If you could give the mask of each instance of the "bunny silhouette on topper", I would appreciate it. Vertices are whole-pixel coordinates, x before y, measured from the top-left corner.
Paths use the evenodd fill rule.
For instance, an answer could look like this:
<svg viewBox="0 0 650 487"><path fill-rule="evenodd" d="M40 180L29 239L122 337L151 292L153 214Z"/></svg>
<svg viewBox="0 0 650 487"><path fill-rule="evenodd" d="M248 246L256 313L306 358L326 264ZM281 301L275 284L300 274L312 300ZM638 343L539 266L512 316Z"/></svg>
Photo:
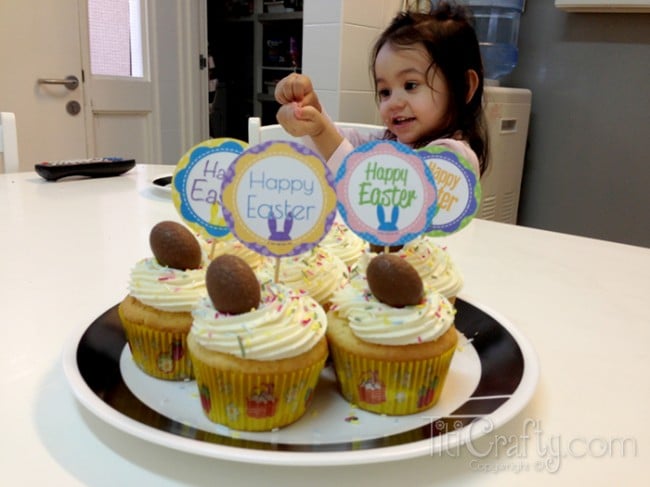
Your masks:
<svg viewBox="0 0 650 487"><path fill-rule="evenodd" d="M377 207L377 217L379 222L378 231L397 231L397 221L399 217L399 206L394 206L391 213L391 220L386 222L385 214L383 206L379 205Z"/></svg>
<svg viewBox="0 0 650 487"><path fill-rule="evenodd" d="M289 234L292 228L293 224L293 219L292 212L288 212L286 218L284 222L284 231L278 231L277 226L277 221L274 214L271 209L269 216L267 220L269 231L270 231L269 240L276 241L288 241L292 239Z"/></svg>

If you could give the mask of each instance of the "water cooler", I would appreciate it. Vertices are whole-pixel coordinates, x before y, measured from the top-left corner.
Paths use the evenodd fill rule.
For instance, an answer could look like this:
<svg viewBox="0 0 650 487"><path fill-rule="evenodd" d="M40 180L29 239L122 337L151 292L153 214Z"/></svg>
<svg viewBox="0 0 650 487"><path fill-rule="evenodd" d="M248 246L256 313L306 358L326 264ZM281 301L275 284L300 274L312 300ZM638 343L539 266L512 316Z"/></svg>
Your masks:
<svg viewBox="0 0 650 487"><path fill-rule="evenodd" d="M485 70L486 85L484 97L484 105L489 141L489 165L488 170L481 179L483 200L477 217L481 218L515 224L517 220L525 151L529 123L532 94L530 90L500 86L499 79L510 73L517 64L518 58L517 42L518 38L520 16L524 9L525 0L465 0L473 12Z"/></svg>
<svg viewBox="0 0 650 487"><path fill-rule="evenodd" d="M489 86L484 90L485 112L489 140L488 169L481 179L482 200L477 217L516 225L522 176L531 105L531 91L526 89L511 88L496 86Z"/></svg>

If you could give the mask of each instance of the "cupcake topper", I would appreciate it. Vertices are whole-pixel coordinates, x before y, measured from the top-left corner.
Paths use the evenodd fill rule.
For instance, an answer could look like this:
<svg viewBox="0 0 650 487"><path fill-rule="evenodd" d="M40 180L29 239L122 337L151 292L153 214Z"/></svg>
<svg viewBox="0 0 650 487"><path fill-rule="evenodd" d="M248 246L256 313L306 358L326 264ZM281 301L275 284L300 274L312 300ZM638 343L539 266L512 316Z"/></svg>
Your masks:
<svg viewBox="0 0 650 487"><path fill-rule="evenodd" d="M478 211L481 195L481 185L470 163L457 153L440 146L429 146L419 151L420 156L424 159L434 176L438 190L438 209L427 230L427 234L433 236L443 236L460 230L470 222Z"/></svg>
<svg viewBox="0 0 650 487"><path fill-rule="evenodd" d="M424 232L432 220L436 210L436 187L432 173L419 154L406 146L396 142L381 140L366 143L358 147L346 157L337 173L335 183L338 200L338 208L347 225L362 238L372 244L386 247L404 244Z"/></svg>
<svg viewBox="0 0 650 487"><path fill-rule="evenodd" d="M244 151L248 144L239 140L227 138L218 138L205 141L191 148L179 161L173 176L172 197L175 207L185 222L194 230L206 238L213 237L223 237L229 234L230 230L224 219L221 204L221 193L222 181L228 168L234 159Z"/></svg>
<svg viewBox="0 0 650 487"><path fill-rule="evenodd" d="M222 200L225 219L232 232L244 245L264 255L279 257L300 254L316 246L329 230L335 217L336 197L330 172L322 160L312 150L294 142L270 141L249 148L236 158L228 169L222 184ZM276 281L279 270L276 266Z"/></svg>

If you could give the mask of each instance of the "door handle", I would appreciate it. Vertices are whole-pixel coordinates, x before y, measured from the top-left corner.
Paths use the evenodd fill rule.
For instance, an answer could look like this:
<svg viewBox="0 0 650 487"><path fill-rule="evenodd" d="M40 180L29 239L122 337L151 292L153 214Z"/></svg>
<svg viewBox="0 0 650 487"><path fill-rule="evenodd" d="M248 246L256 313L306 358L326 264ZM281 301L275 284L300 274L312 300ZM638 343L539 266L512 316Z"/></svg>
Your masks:
<svg viewBox="0 0 650 487"><path fill-rule="evenodd" d="M37 81L39 85L43 84L50 85L64 85L67 89L71 91L76 89L79 85L79 80L75 75L70 75L63 79L45 78L39 78Z"/></svg>

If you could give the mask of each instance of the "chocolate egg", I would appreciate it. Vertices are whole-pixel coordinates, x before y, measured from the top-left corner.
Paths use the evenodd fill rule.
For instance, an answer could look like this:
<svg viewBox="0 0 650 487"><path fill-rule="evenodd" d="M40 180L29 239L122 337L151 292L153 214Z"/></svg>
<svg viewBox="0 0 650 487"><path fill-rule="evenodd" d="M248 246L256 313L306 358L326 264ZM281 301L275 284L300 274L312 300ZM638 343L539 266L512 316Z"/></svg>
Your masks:
<svg viewBox="0 0 650 487"><path fill-rule="evenodd" d="M372 259L367 266L366 275L371 292L378 300L392 307L403 307L420 303L424 293L422 281L415 268L404 259L394 254L382 253Z"/></svg>
<svg viewBox="0 0 650 487"><path fill-rule="evenodd" d="M179 223L172 221L163 221L155 225L150 232L150 247L156 259L160 265L181 270L196 269L200 267L202 259L201 249L197 239L186 227Z"/></svg>
<svg viewBox="0 0 650 487"><path fill-rule="evenodd" d="M385 246L378 245L370 243L369 245L370 249L371 252L376 253L380 253L384 252ZM402 249L404 245L398 245L394 246L389 246L389 252L396 252Z"/></svg>
<svg viewBox="0 0 650 487"><path fill-rule="evenodd" d="M241 314L257 308L260 302L261 296L260 284L255 274L249 265L242 259L234 255L224 254L212 260L206 271L206 285L208 294L218 312L233 314Z"/></svg>

